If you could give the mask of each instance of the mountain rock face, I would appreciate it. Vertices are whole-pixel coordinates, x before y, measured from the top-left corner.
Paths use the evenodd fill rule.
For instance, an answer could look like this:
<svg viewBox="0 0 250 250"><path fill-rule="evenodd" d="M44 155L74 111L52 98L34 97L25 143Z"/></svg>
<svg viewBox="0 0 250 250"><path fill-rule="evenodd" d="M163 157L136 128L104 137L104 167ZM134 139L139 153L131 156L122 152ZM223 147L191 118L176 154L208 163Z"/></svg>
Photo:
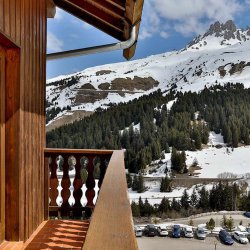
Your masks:
<svg viewBox="0 0 250 250"><path fill-rule="evenodd" d="M187 47L190 48L194 49L198 49L205 46L205 47L209 47L209 42L211 46L214 41L214 40L218 40L221 46L226 45L232 45L241 42L245 42L245 41L250 39L250 29L242 30L244 29L238 29L235 24L232 20L229 20L225 23L221 23L218 21L211 25L209 29L204 35L200 35L193 40Z"/></svg>
<svg viewBox="0 0 250 250"><path fill-rule="evenodd" d="M208 31L194 39L186 48L179 51L174 51L152 56L142 59L128 62L105 65L86 69L80 72L70 75L56 77L47 81L46 102L47 121L48 127L54 122L60 120L61 117L72 116L77 113L78 120L81 115L83 111L83 117L91 113L100 108L104 109L109 107L115 103L127 102L143 95L147 95L160 88L164 92L174 89L181 91L199 91L216 83L224 84L228 82L237 83L235 82L243 83L246 87L250 87L250 29L244 30L238 29L233 21L229 20L225 24L217 22L211 25ZM66 119L71 121L75 119Z"/></svg>
<svg viewBox="0 0 250 250"><path fill-rule="evenodd" d="M235 39L235 35L234 34L237 30L236 26L232 20L230 20L225 23L226 24L222 24L218 21L211 25L208 31L204 36L215 35L215 37L219 37L223 36L225 38L223 39L230 40L231 38Z"/></svg>

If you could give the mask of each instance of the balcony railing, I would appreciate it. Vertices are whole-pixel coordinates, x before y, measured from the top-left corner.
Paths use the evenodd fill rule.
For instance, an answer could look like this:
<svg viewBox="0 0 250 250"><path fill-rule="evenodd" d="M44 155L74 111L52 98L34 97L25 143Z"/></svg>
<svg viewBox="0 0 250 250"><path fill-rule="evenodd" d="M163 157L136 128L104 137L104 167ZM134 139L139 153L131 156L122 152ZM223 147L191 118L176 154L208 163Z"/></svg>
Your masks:
<svg viewBox="0 0 250 250"><path fill-rule="evenodd" d="M45 218L53 217L72 218L85 218L91 216L90 223L83 249L137 249L137 242L134 234L132 216L127 189L124 161L124 154L122 150L113 151L107 150L82 150L60 149L45 149L45 174L49 177L45 179L45 186L49 187L45 196Z"/></svg>

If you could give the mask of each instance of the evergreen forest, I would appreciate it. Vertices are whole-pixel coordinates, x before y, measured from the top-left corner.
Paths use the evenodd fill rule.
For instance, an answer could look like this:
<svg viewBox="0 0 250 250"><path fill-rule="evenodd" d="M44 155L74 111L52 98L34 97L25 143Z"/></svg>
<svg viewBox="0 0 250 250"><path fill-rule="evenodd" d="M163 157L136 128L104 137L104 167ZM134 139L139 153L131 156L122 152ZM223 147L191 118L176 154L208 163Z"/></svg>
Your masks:
<svg viewBox="0 0 250 250"><path fill-rule="evenodd" d="M173 90L167 93L163 93L159 90L146 96L143 96L127 103L114 104L110 104L108 109L103 109L99 108L94 114L79 121L61 127L47 133L46 137L47 141L47 147L54 148L82 148L111 149L126 149L125 163L130 172L136 173L154 160L158 160L164 152L170 152L170 147L174 147L178 151L192 150L193 151L202 149L202 146L208 143L209 133L211 131L222 134L226 143L233 148L243 144L250 144L249 132L250 128L250 89L245 89L243 85L239 83L235 84L229 83L223 86L216 84L199 92L186 92L184 93ZM174 100L172 107L169 111L167 105L172 100ZM139 129L134 128L139 124ZM180 171L186 171L182 167Z"/></svg>

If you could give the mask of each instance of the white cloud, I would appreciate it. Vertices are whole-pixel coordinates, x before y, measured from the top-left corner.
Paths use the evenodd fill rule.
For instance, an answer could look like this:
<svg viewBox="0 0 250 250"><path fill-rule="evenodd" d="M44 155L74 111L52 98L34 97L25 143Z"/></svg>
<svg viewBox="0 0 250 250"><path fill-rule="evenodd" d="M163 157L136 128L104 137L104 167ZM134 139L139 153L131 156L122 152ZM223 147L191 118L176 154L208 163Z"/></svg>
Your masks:
<svg viewBox="0 0 250 250"><path fill-rule="evenodd" d="M168 38L169 36L169 34L165 31L161 31L160 34L161 37L164 38Z"/></svg>
<svg viewBox="0 0 250 250"><path fill-rule="evenodd" d="M182 34L183 35L199 34L205 32L211 23L218 21L224 22L230 19L234 20L236 16L243 12L250 3L250 0L241 1L239 0L163 0L145 0L142 28L142 38L147 38L157 34L165 38L169 37L173 30Z"/></svg>
<svg viewBox="0 0 250 250"><path fill-rule="evenodd" d="M57 38L53 33L49 32L47 34L47 47L48 51L53 52L55 52L62 51L63 47L63 41Z"/></svg>
<svg viewBox="0 0 250 250"><path fill-rule="evenodd" d="M154 33L159 31L160 22L160 18L155 11L152 11L153 7L152 2L151 0L148 0L144 2L143 16L143 20L139 38L143 40L144 39L151 37Z"/></svg>

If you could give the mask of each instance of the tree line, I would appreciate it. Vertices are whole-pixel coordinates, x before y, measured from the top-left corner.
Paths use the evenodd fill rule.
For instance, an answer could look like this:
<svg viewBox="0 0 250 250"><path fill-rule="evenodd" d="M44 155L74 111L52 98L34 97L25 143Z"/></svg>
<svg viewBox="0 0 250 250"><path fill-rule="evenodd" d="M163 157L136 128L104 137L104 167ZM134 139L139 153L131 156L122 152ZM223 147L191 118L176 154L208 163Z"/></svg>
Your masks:
<svg viewBox="0 0 250 250"><path fill-rule="evenodd" d="M160 204L151 205L146 198L144 202L140 197L138 202L132 201L131 205L132 211L134 217L145 217L155 215L163 218L166 217L173 218L190 216L194 214L206 212L218 211L225 210L229 211L240 210L249 210L250 204L250 194L248 195L244 194L243 190L235 183L233 184L223 183L221 182L213 186L211 190L207 190L204 186L200 188L194 188L191 194L188 194L187 188L184 190L182 195L180 198L176 198L170 199L165 197L161 200Z"/></svg>

